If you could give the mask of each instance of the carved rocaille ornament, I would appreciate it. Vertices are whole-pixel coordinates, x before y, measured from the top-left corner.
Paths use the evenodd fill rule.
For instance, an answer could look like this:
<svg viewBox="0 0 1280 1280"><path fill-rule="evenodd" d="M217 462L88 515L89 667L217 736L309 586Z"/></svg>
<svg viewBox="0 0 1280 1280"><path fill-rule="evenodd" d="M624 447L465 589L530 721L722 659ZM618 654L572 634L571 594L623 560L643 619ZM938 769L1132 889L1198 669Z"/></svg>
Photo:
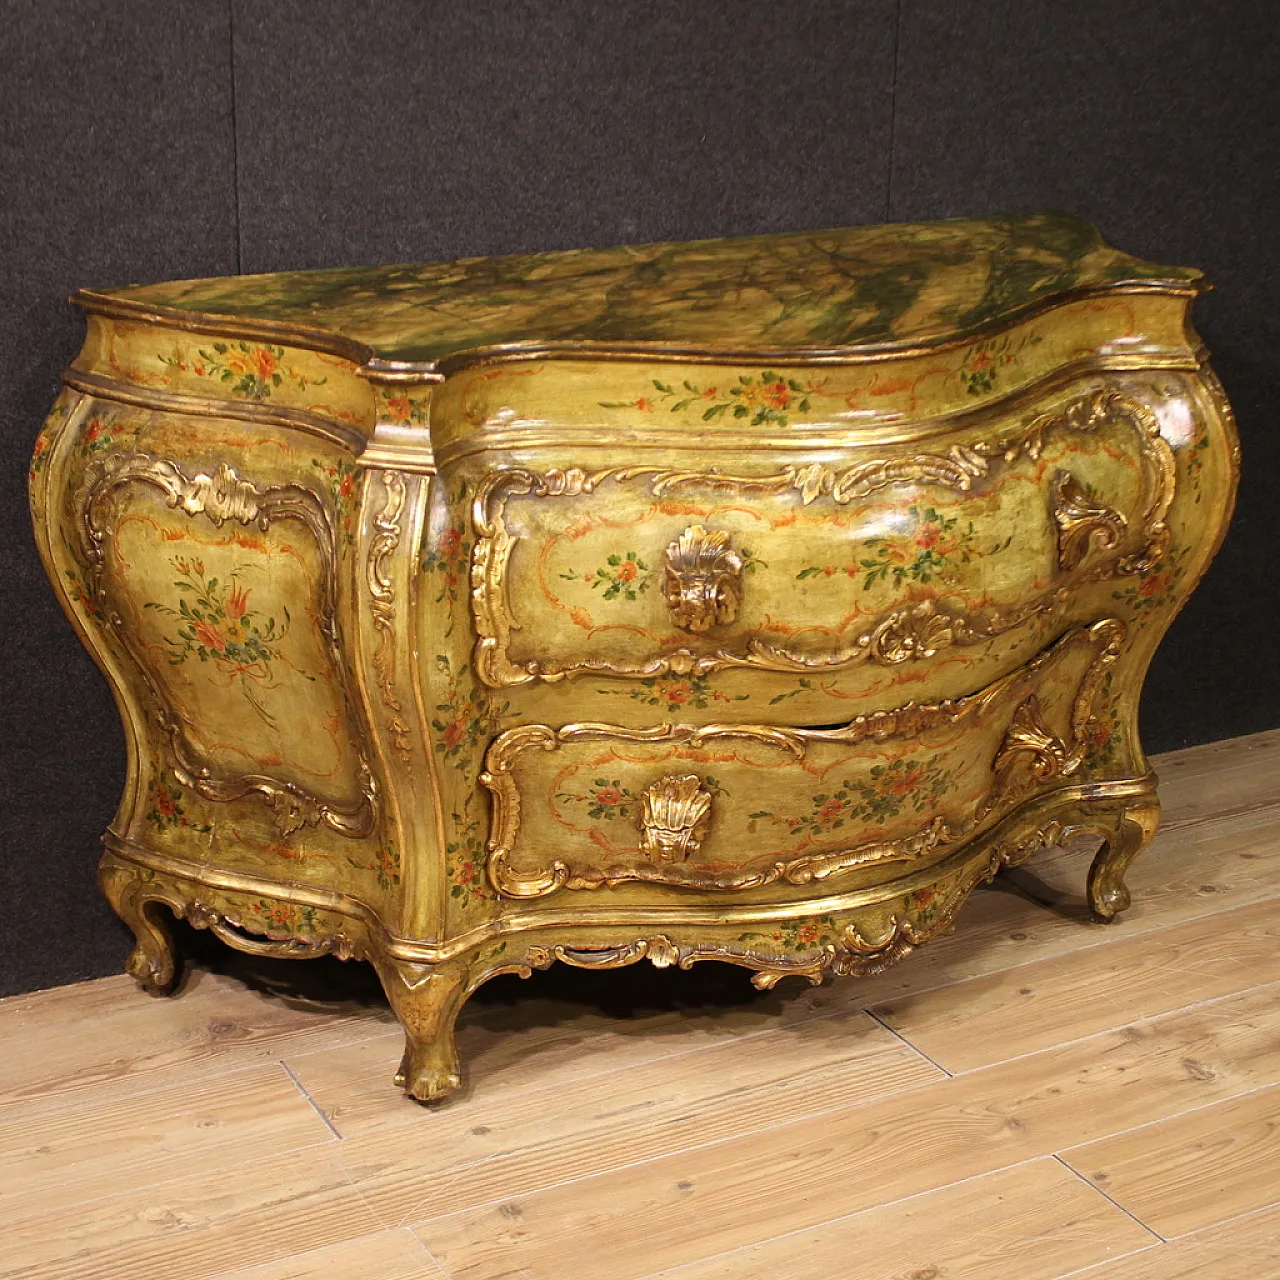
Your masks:
<svg viewBox="0 0 1280 1280"><path fill-rule="evenodd" d="M563 964L590 969L723 962L750 969L755 985L880 972L953 925L973 888L1049 845L1088 833L1102 840L1087 879L1088 903L1101 921L1126 908L1125 869L1156 833L1160 808L1135 725L1141 678L1161 633L1205 569L1229 516L1239 459L1228 405L1186 320L1197 273L1128 259L1078 221L1044 215L997 222L878 228L329 274L182 282L79 296L94 326L33 453L30 491L38 545L64 606L113 687L127 729L129 776L99 870L103 892L137 939L127 970L155 995L178 986L173 916L252 954L299 959L328 954L373 963L406 1037L396 1081L415 1099L437 1102L461 1082L453 1025L469 993L491 977Z"/></svg>
<svg viewBox="0 0 1280 1280"><path fill-rule="evenodd" d="M379 632L379 641L374 660L381 701L387 713L393 749L404 765L412 762L411 727L405 717L405 708L396 690L394 650L397 620L397 607L395 586L388 570L388 561L393 557L401 538L400 522L406 494L405 480L399 473L387 470L379 474L386 497L383 509L373 520L374 533L367 559L367 581L372 622Z"/></svg>
<svg viewBox="0 0 1280 1280"><path fill-rule="evenodd" d="M697 775L689 774L678 776L664 776L646 788L643 794L640 849L644 856L663 863L684 862L699 849L709 826L712 797L703 787Z"/></svg>
<svg viewBox="0 0 1280 1280"><path fill-rule="evenodd" d="M740 606L743 563L741 556L730 546L728 533L705 530L701 525L692 525L667 547L665 557L664 594L673 623L679 628L695 633L703 633L718 625L727 625L736 619Z"/></svg>
<svg viewBox="0 0 1280 1280"><path fill-rule="evenodd" d="M1054 473L1052 483L1054 517L1059 533L1059 567L1068 572L1077 568L1094 545L1104 551L1113 550L1120 545L1128 525L1125 517L1090 494L1084 485L1070 471L1060 470Z"/></svg>

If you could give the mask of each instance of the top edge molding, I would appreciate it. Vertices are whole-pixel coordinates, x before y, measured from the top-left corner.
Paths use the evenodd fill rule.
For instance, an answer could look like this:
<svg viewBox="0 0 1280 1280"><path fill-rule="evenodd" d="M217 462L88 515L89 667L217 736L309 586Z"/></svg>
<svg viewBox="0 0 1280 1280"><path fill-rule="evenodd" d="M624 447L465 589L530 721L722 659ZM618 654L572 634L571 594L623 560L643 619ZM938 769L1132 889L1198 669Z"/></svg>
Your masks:
<svg viewBox="0 0 1280 1280"><path fill-rule="evenodd" d="M1011 310L990 321L930 339L818 347L813 346L707 345L655 342L549 340L489 345L460 350L435 361L405 361L382 358L365 344L327 330L244 317L216 315L142 303L91 290L79 290L69 301L90 315L211 336L263 340L350 360L368 382L385 385L434 384L474 366L549 360L643 362L822 365L869 363L952 349L1005 330L1057 308L1093 299L1130 294L1163 295L1191 300L1213 287L1206 281L1143 280L1065 292Z"/></svg>

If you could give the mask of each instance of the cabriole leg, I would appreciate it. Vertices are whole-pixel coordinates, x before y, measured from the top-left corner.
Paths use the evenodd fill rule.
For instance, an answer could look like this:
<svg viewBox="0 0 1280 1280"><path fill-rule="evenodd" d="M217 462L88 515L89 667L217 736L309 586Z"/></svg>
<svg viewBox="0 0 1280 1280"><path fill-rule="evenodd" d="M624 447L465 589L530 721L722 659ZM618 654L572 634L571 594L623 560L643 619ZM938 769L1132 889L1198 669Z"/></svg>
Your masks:
<svg viewBox="0 0 1280 1280"><path fill-rule="evenodd" d="M167 908L161 903L144 899L142 895L143 882L139 870L127 864L104 860L99 869L99 881L102 891L115 912L134 933L136 944L126 963L126 970L151 996L169 995L175 988L180 972L181 958L174 941Z"/></svg>
<svg viewBox="0 0 1280 1280"><path fill-rule="evenodd" d="M1111 920L1130 905L1130 893L1123 880L1129 864L1151 841L1159 826L1160 810L1158 802L1153 800L1117 807L1114 820L1107 828L1103 845L1096 855L1089 871L1087 892L1090 906L1096 918L1104 922Z"/></svg>
<svg viewBox="0 0 1280 1280"><path fill-rule="evenodd" d="M406 1034L406 1049L395 1081L412 1097L425 1103L443 1100L460 1084L460 1067L454 1032L455 1020L470 991L468 964L456 960L428 966L384 958L374 961L390 1004Z"/></svg>

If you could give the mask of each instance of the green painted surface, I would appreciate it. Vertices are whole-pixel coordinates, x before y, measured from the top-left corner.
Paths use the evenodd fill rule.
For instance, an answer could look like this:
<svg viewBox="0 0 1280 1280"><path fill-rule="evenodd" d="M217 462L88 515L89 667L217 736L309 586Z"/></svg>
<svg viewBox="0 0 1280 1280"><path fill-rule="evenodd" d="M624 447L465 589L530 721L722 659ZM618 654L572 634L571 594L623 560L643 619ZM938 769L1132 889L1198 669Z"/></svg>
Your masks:
<svg viewBox="0 0 1280 1280"><path fill-rule="evenodd" d="M1132 281L1184 286L1201 278L1197 271L1148 263L1108 247L1090 224L1066 215L1042 214L992 221L961 220L458 260L446 263L311 271L165 283L111 291L113 295L190 311L319 327L363 343L383 358L430 363L476 347L523 342L582 341L734 348L826 348L885 343L924 342L967 332L1059 295Z"/></svg>

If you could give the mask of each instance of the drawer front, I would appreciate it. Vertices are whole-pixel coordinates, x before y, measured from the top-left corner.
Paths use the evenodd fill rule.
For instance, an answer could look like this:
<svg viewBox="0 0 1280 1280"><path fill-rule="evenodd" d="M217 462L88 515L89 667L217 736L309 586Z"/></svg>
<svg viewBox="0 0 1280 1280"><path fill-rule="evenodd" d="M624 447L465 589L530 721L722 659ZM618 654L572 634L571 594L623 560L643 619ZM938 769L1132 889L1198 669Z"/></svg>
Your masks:
<svg viewBox="0 0 1280 1280"><path fill-rule="evenodd" d="M1173 455L1150 408L1132 395L1106 389L1078 396L1016 424L957 432L935 445L907 444L847 451L834 460L779 465L749 458L732 472L637 465L596 470L492 470L481 481L474 505L473 615L478 638L475 671L491 688L560 680L585 674L636 680L671 674L701 677L729 668L801 673L834 671L866 662L888 666L923 659L954 646L979 645L1050 610L1086 581L1141 572L1164 552L1174 481Z"/></svg>
<svg viewBox="0 0 1280 1280"><path fill-rule="evenodd" d="M928 861L942 856L1037 792L1065 783L1079 770L1090 738L1095 697L1125 638L1124 623L1110 618L1069 632L1031 661L967 697L864 715L837 729L815 730L763 725L659 725L638 730L609 724L527 725L502 733L490 746L482 779L494 798L488 872L493 889L506 897L537 898L562 889L589 890L631 882L725 892L839 879L865 868Z"/></svg>

